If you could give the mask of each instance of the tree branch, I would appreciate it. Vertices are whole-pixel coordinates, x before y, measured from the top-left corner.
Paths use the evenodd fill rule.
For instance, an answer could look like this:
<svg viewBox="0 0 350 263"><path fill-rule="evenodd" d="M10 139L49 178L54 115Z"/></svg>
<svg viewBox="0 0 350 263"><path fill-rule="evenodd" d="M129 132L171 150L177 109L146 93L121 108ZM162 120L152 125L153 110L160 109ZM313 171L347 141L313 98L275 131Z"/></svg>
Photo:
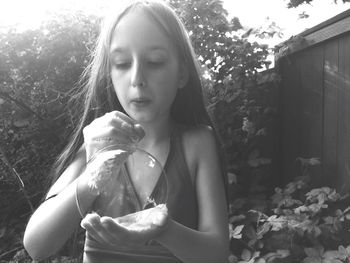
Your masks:
<svg viewBox="0 0 350 263"><path fill-rule="evenodd" d="M33 110L27 105L21 101L15 98L14 98L7 93L5 92L1 92L0 90L0 96L7 100L12 101L17 105L23 109L26 109L24 110L28 111L37 117L38 119L43 120L45 119Z"/></svg>
<svg viewBox="0 0 350 263"><path fill-rule="evenodd" d="M6 92L4 92L0 91L0 97L1 97L9 101L11 101L21 108L31 113L35 116L40 120L43 121L43 125L47 127L50 131L50 132L59 142L59 137L55 130L46 122L50 122L51 121L47 120L41 116L41 115L30 108L30 107L20 100L14 98Z"/></svg>
<svg viewBox="0 0 350 263"><path fill-rule="evenodd" d="M33 204L32 204L27 192L25 189L23 181L20 176L15 169L11 164L8 159L2 146L0 144L0 153L2 156L2 158L1 159L8 168L11 174L19 185L20 189L22 192L27 202L30 207L31 211L34 212L34 209Z"/></svg>

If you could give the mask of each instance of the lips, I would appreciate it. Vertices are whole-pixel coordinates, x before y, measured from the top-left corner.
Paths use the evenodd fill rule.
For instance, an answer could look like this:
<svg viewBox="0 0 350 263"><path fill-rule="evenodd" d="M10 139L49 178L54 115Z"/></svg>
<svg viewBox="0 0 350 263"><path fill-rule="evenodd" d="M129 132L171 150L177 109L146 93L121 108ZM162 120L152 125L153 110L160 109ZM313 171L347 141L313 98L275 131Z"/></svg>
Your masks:
<svg viewBox="0 0 350 263"><path fill-rule="evenodd" d="M135 98L131 100L131 104L139 107L146 106L150 104L151 102L152 101L148 98L144 97L139 97L141 98Z"/></svg>

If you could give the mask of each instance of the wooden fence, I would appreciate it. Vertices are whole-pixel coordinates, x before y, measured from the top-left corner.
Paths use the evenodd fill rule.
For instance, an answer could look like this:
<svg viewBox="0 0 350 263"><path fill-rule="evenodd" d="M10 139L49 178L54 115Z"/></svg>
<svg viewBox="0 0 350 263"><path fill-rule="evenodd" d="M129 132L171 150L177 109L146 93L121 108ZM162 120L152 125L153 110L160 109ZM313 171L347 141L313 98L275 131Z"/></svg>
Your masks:
<svg viewBox="0 0 350 263"><path fill-rule="evenodd" d="M317 186L325 185L335 187L339 190L349 191L350 187L350 9L319 25L304 32L280 46L280 52L282 56L277 63L282 79L280 94L281 130L280 153L280 168L283 183L290 181L297 173L296 158L301 157L305 158L316 157L320 158L322 165L315 172L313 181Z"/></svg>

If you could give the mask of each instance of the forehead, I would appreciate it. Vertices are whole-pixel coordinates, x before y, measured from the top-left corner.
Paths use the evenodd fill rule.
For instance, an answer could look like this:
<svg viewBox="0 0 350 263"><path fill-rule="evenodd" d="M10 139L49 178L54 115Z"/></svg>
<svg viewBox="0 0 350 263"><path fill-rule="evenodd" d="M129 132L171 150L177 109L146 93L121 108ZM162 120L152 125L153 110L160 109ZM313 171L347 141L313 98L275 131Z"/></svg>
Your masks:
<svg viewBox="0 0 350 263"><path fill-rule="evenodd" d="M118 48L145 48L158 46L170 49L173 49L173 45L164 28L153 18L151 14L139 8L132 10L120 19L119 23L116 26L111 39L111 50Z"/></svg>

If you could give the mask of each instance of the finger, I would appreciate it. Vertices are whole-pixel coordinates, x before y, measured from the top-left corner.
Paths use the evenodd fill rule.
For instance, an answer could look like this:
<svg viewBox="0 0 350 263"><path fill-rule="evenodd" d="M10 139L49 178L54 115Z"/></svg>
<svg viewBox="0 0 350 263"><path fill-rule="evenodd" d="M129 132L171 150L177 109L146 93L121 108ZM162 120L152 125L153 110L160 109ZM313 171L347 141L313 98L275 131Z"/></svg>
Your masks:
<svg viewBox="0 0 350 263"><path fill-rule="evenodd" d="M81 222L81 227L83 228L87 231L87 235L91 237L95 240L100 243L104 243L104 241L96 231L92 224L87 218L87 215Z"/></svg>
<svg viewBox="0 0 350 263"><path fill-rule="evenodd" d="M97 118L92 121L87 127L91 128L92 132L96 132L95 128L112 127L118 130L128 130L128 128L131 132L134 128L133 127L134 124L132 119L121 113L116 111L112 111L114 112L109 112L100 117Z"/></svg>
<svg viewBox="0 0 350 263"><path fill-rule="evenodd" d="M124 235L126 234L128 230L117 222L117 221L110 217L102 217L101 220L101 224L105 227L107 231L120 233L120 234Z"/></svg>
<svg viewBox="0 0 350 263"><path fill-rule="evenodd" d="M113 111L115 112L112 112L117 120L122 121L120 125L121 128L124 129L128 130L133 134L139 139L141 139L144 137L145 133L141 125L139 124L134 120L125 114L124 113L117 111Z"/></svg>
<svg viewBox="0 0 350 263"><path fill-rule="evenodd" d="M134 120L125 114L119 111L113 111L111 113L114 119L118 121L122 124L123 124L131 129L133 128L133 126L137 123Z"/></svg>
<svg viewBox="0 0 350 263"><path fill-rule="evenodd" d="M136 122L134 120L124 113L120 111L114 111L110 112L111 115L115 117L120 118L122 120L131 124L135 124Z"/></svg>
<svg viewBox="0 0 350 263"><path fill-rule="evenodd" d="M111 124L115 126L115 127L125 131L132 132L134 131L134 126L136 123L133 119L129 117L125 114L121 112L117 111L112 111L114 112L109 112L111 113L107 115Z"/></svg>
<svg viewBox="0 0 350 263"><path fill-rule="evenodd" d="M148 238L146 231L138 229L134 229L123 226L123 225L118 223L117 221L112 218L108 217L102 217L101 219L101 223L105 226L106 230L113 234L117 239L122 241L124 242L136 244L144 243Z"/></svg>
<svg viewBox="0 0 350 263"><path fill-rule="evenodd" d="M108 231L116 241L117 242L129 243L133 243L134 242L133 240L132 233L126 228L114 221L112 218L108 217L102 217L101 220L101 224L105 227L106 231Z"/></svg>
<svg viewBox="0 0 350 263"><path fill-rule="evenodd" d="M83 129L84 137L87 138L100 138L109 137L126 138L125 143L138 141L144 137L145 133L140 124L138 124L132 119L123 113L116 111L112 111L96 119Z"/></svg>
<svg viewBox="0 0 350 263"><path fill-rule="evenodd" d="M145 132L141 125L139 124L135 124L134 127L136 133L138 138L140 138L137 140L141 140L145 135Z"/></svg>
<svg viewBox="0 0 350 263"><path fill-rule="evenodd" d="M84 229L87 225L93 226L92 225L99 221L100 216L96 213L89 213L82 219L81 224L81 225Z"/></svg>
<svg viewBox="0 0 350 263"><path fill-rule="evenodd" d="M100 138L109 138L117 140L123 139L131 141L130 140L130 133L134 133L133 131L123 130L119 127L118 129L117 125L111 124L102 126L92 126L86 129L84 135L84 137L89 139L95 141Z"/></svg>
<svg viewBox="0 0 350 263"><path fill-rule="evenodd" d="M99 243L100 243L104 244L104 240L98 235L99 234L95 232L93 226L86 222L83 222L85 223L80 225L86 230L88 236L92 239L98 242Z"/></svg>
<svg viewBox="0 0 350 263"><path fill-rule="evenodd" d="M96 128L94 133L90 133L92 134L84 136L85 143L88 145L86 146L87 150L91 149L93 151L89 154L92 154L99 150L104 149L107 147L115 147L115 145L125 145L125 147L129 146L132 144L133 140L131 139L129 134L125 133L119 133L112 127L107 127L103 128Z"/></svg>
<svg viewBox="0 0 350 263"><path fill-rule="evenodd" d="M118 218L113 219L106 217L107 218L102 217L101 221L111 233L116 233L119 239L130 244L143 244L149 240L155 237L160 231L160 227L152 225L147 225L131 224L125 225L119 222Z"/></svg>
<svg viewBox="0 0 350 263"><path fill-rule="evenodd" d="M139 130L132 127L127 127L122 124L115 121L110 121L109 125L103 124L105 125L97 125L91 126L87 128L84 128L84 136L85 140L89 141L96 144L111 144L116 143L128 145L141 139L141 135L143 138L143 128L140 133Z"/></svg>
<svg viewBox="0 0 350 263"><path fill-rule="evenodd" d="M115 243L115 240L109 233L101 223L100 218L97 214L97 216L93 214L92 215L87 217L83 219L81 224L87 231L89 235L90 235L100 243L103 244L108 244L110 245Z"/></svg>

